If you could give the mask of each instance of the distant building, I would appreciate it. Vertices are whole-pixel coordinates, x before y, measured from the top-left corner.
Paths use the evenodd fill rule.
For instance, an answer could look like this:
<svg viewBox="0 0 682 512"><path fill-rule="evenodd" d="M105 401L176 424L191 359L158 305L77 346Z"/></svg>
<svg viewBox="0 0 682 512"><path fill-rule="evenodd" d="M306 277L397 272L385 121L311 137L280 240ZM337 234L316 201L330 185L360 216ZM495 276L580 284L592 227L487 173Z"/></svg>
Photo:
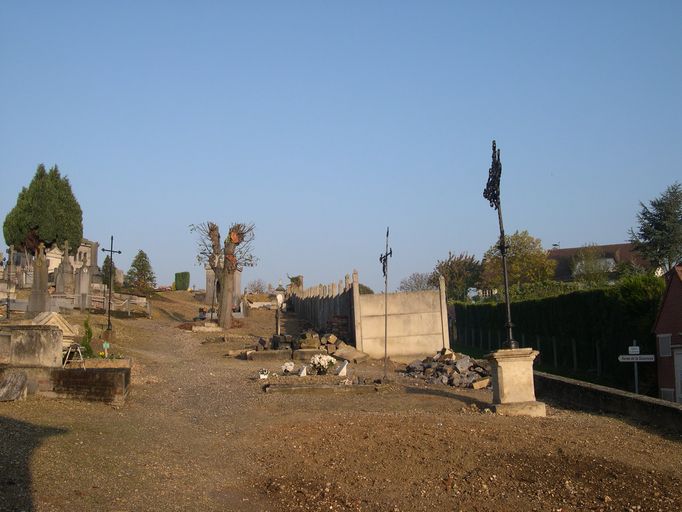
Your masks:
<svg viewBox="0 0 682 512"><path fill-rule="evenodd" d="M653 331L656 335L658 380L660 398L671 401L682 403L682 264L678 264L665 275L667 283L663 301L654 326Z"/></svg>
<svg viewBox="0 0 682 512"><path fill-rule="evenodd" d="M609 272L614 274L619 264L630 264L645 269L650 269L651 265L634 248L633 244L629 243L619 243L621 244L597 245L590 246L592 249L601 253L600 264ZM557 262L554 279L558 281L570 281L574 280L574 273L576 265L576 260L580 251L587 247L575 247L573 248L563 248L551 249L548 253L548 257Z"/></svg>

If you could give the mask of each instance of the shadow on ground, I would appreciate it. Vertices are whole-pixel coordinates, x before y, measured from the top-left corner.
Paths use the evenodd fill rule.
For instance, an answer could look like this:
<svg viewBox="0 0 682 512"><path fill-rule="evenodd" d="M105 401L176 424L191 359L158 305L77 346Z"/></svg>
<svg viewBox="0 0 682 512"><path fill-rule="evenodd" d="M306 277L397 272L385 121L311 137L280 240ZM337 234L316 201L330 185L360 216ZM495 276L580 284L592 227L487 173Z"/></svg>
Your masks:
<svg viewBox="0 0 682 512"><path fill-rule="evenodd" d="M35 510L32 498L32 483L30 469L30 461L33 451L40 446L43 440L48 437L65 433L65 429L41 426L0 416L0 511L14 511L19 510L29 512Z"/></svg>

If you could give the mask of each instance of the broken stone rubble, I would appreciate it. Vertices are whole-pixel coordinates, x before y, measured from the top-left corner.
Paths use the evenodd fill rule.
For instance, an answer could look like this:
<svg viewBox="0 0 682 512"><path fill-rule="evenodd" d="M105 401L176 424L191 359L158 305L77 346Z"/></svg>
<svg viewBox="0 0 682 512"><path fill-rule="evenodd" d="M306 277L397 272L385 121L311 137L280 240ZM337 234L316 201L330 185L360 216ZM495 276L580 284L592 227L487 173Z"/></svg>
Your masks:
<svg viewBox="0 0 682 512"><path fill-rule="evenodd" d="M480 389L489 386L491 382L490 375L490 367L488 361L474 359L467 355L456 353L448 349L443 349L434 355L421 360L416 360L406 366L405 373L409 377L425 379L427 383L449 385L454 387Z"/></svg>

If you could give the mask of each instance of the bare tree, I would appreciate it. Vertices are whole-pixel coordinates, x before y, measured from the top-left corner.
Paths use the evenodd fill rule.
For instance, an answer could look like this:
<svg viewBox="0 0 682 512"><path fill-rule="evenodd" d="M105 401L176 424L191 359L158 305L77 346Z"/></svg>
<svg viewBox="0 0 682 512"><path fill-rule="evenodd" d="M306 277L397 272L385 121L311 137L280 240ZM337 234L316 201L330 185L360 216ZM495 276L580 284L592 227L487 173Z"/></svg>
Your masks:
<svg viewBox="0 0 682 512"><path fill-rule="evenodd" d="M256 294L262 294L266 292L266 288L267 286L263 279L256 279L251 281L247 284L246 289L249 293Z"/></svg>
<svg viewBox="0 0 682 512"><path fill-rule="evenodd" d="M434 285L430 281L430 274L416 272L401 280L398 290L402 292L411 292L428 290L435 289Z"/></svg>
<svg viewBox="0 0 682 512"><path fill-rule="evenodd" d="M219 325L226 330L231 327L234 286L234 275L236 271L241 271L246 267L255 266L257 260L252 253L252 243L255 237L255 226L251 224L234 223L230 226L227 237L221 246L221 237L218 225L210 221L190 226L190 231L198 234L197 249L197 261L203 264L208 263L216 276L219 285L218 302L218 315Z"/></svg>

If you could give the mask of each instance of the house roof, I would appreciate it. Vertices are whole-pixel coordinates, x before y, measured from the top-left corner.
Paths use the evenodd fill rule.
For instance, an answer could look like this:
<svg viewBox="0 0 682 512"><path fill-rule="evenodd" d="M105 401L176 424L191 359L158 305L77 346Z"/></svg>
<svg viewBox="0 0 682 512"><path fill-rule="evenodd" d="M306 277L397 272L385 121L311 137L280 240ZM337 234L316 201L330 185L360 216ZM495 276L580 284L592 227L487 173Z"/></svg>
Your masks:
<svg viewBox="0 0 682 512"><path fill-rule="evenodd" d="M650 268L649 263L637 252L632 243L621 243L619 244L596 245L590 246L602 252L605 258L610 258L614 260L616 264L623 263L631 263L644 268ZM572 263L579 251L586 247L574 247L570 248L551 249L548 253L549 258L557 261L557 265L555 273L555 279L560 280L568 280L572 279Z"/></svg>

